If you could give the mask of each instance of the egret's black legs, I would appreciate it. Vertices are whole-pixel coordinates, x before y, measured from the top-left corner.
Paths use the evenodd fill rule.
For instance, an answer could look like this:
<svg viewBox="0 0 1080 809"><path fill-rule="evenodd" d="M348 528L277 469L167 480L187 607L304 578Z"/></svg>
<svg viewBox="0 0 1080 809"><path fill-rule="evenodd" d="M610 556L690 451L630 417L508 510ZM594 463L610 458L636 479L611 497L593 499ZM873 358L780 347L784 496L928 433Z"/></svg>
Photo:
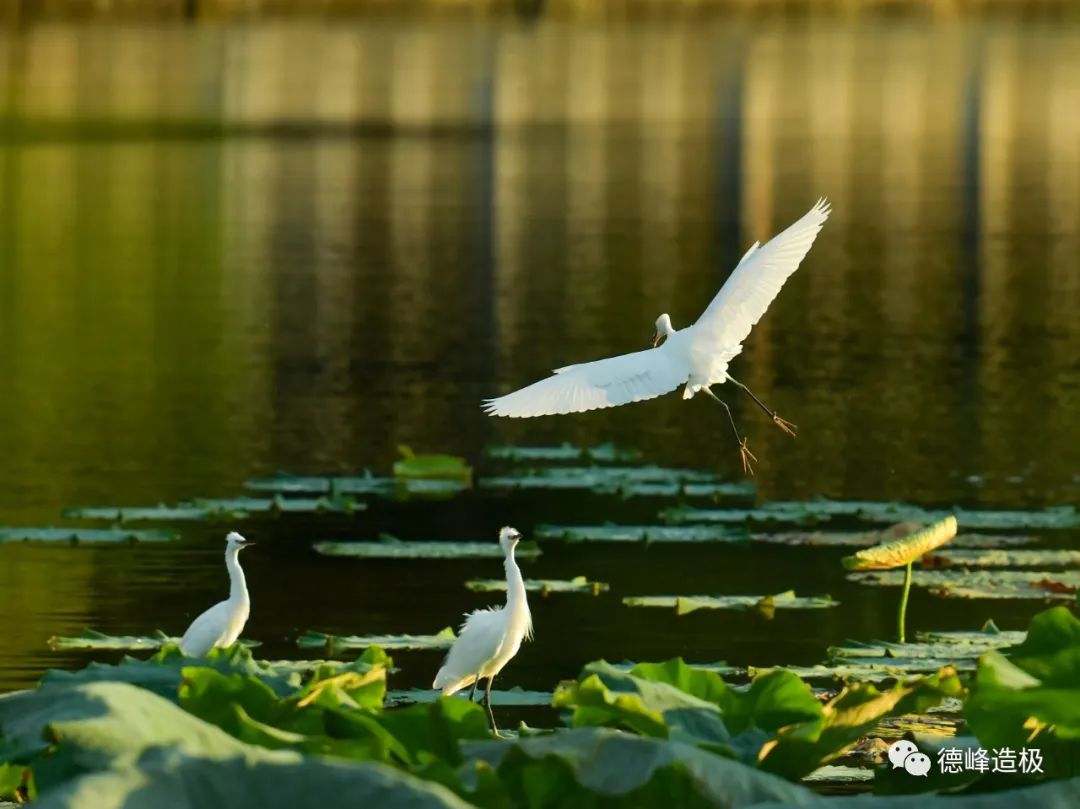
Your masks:
<svg viewBox="0 0 1080 809"><path fill-rule="evenodd" d="M700 389L724 407L727 414L736 439L739 445L741 459L745 474L753 476L753 471L751 461L757 462L756 458L749 450L747 446L747 439L741 436L736 425L732 414L728 405L713 393L709 387L704 386Z"/></svg>
<svg viewBox="0 0 1080 809"><path fill-rule="evenodd" d="M480 678L479 673L473 683L472 688L470 692L469 701L473 702L474 700L476 689Z"/></svg>
<svg viewBox="0 0 1080 809"><path fill-rule="evenodd" d="M729 375L727 375L727 380L731 382L747 393L756 404L785 432L794 437L797 437L797 427L779 416L777 412L768 407L746 386Z"/></svg>
<svg viewBox="0 0 1080 809"><path fill-rule="evenodd" d="M491 704L491 690L493 681L493 677L489 677L487 680L487 685L485 691L484 703L487 710L493 735L499 736Z"/></svg>

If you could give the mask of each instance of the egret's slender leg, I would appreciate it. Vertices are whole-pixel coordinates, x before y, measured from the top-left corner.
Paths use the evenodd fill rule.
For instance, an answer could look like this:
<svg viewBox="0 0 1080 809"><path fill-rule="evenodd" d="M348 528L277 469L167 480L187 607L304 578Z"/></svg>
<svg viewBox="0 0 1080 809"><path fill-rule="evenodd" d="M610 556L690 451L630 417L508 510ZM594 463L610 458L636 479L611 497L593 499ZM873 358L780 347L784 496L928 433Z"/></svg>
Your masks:
<svg viewBox="0 0 1080 809"><path fill-rule="evenodd" d="M747 439L740 435L732 414L728 405L713 393L709 387L704 386L700 389L724 407L727 414L736 439L739 445L741 458L745 474L753 476L753 470L750 461L757 462L757 458L750 452L747 446Z"/></svg>
<svg viewBox="0 0 1080 809"><path fill-rule="evenodd" d="M469 701L473 703L477 686L480 679L479 672L473 682L472 688L470 692Z"/></svg>
<svg viewBox="0 0 1080 809"><path fill-rule="evenodd" d="M493 681L493 677L488 677L485 692L484 703L487 709L493 735L498 736L499 734L496 724L491 704L491 690Z"/></svg>
<svg viewBox="0 0 1080 809"><path fill-rule="evenodd" d="M736 380L728 374L727 379L747 393L758 406L785 432L797 438L797 427L779 416L777 412L768 407L746 386L742 383Z"/></svg>

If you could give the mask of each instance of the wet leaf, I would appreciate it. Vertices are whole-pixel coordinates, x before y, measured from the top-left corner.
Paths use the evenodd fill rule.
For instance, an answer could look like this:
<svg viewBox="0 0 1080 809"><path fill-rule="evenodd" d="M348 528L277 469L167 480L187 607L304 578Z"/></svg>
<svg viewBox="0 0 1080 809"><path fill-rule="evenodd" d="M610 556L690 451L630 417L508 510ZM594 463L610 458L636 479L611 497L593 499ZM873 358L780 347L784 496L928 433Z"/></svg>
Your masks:
<svg viewBox="0 0 1080 809"><path fill-rule="evenodd" d="M48 641L49 648L55 650L133 650L156 649L167 643L179 644L179 638L170 637L158 630L148 636L120 636L104 634L87 628L82 634L75 636L52 636Z"/></svg>
<svg viewBox="0 0 1080 809"><path fill-rule="evenodd" d="M472 469L465 462L463 458L444 454L416 454L407 446L402 445L397 448L402 457L393 464L393 475L398 478L440 479L459 481L468 485L472 483Z"/></svg>
<svg viewBox="0 0 1080 809"><path fill-rule="evenodd" d="M89 507L69 509L63 512L63 517L71 519L98 520L114 523L163 521L200 521L207 520L217 515L208 509L191 504L182 503L175 506L160 505L152 507Z"/></svg>
<svg viewBox="0 0 1080 809"><path fill-rule="evenodd" d="M609 443L590 448L580 448L567 443L556 446L543 447L509 446L491 446L486 449L487 456L494 459L516 462L554 461L559 462L589 460L595 463L632 463L640 459L641 453L637 450L618 447Z"/></svg>
<svg viewBox="0 0 1080 809"><path fill-rule="evenodd" d="M1071 600L1072 595L1080 585L1080 571L965 570L915 570L912 579L913 586L929 588L932 594L948 598L991 599L1048 599ZM900 586L903 581L903 570L852 572L847 578L858 583L874 586Z"/></svg>
<svg viewBox="0 0 1080 809"><path fill-rule="evenodd" d="M536 528L534 534L537 539L576 542L724 542L744 541L749 538L745 531L724 526L669 526L665 525L649 526L620 525L578 526L542 525Z"/></svg>
<svg viewBox="0 0 1080 809"><path fill-rule="evenodd" d="M1029 529L1034 530L1056 530L1080 527L1080 515L1073 506L1061 506L1029 511L987 510L930 510L908 504L868 501L811 500L807 501L773 501L755 509L696 509L688 507L672 508L662 513L662 518L673 523L780 523L803 525L840 519L876 523L915 522L925 524L939 521L953 515L962 529L1003 530Z"/></svg>
<svg viewBox="0 0 1080 809"><path fill-rule="evenodd" d="M923 563L930 567L1001 568L1047 568L1080 566L1080 551L1068 550L1014 550L1010 549L960 550L951 548L946 550L936 551L924 559Z"/></svg>
<svg viewBox="0 0 1080 809"><path fill-rule="evenodd" d="M557 491L585 491L605 495L668 497L679 495L698 497L732 497L742 499L752 498L754 494L753 483L742 482L721 482L711 473L698 470L674 469L655 466L588 466L584 467L547 467L524 470L516 474L482 478L478 484L479 488L500 491L552 490Z"/></svg>
<svg viewBox="0 0 1080 809"><path fill-rule="evenodd" d="M731 809L773 800L781 807L813 806L819 798L808 789L691 745L662 739L641 738L603 728L580 728L504 741L470 742L463 745L463 752L480 765L474 765L477 772L494 772L512 795L522 796L518 802L499 804L535 807L644 807L677 806L689 809Z"/></svg>
<svg viewBox="0 0 1080 809"><path fill-rule="evenodd" d="M953 539L957 531L957 523L955 517L949 516L943 520L902 538L893 540L884 544L858 551L855 555L842 559L843 566L850 570L880 570L905 566Z"/></svg>
<svg viewBox="0 0 1080 809"><path fill-rule="evenodd" d="M753 534L752 539L757 542L798 547L870 547L897 539L919 530L923 526L913 522L904 522L879 530L848 532L793 531ZM1008 548L1032 544L1037 541L1036 537L993 534L959 534L950 542L950 551L959 548L982 549Z"/></svg>
<svg viewBox="0 0 1080 809"><path fill-rule="evenodd" d="M1041 752L1046 776L1053 778L1074 778L1080 775L1080 622L1066 607L1054 607L1034 617L1024 642L1004 652L992 651L981 658L970 696L964 707L964 717L982 745L989 748L1036 749Z"/></svg>
<svg viewBox="0 0 1080 809"><path fill-rule="evenodd" d="M347 496L304 498L275 496L274 498L243 498L197 499L194 504L207 510L211 516L220 516L268 513L341 513L348 514L366 509L366 504Z"/></svg>
<svg viewBox="0 0 1080 809"><path fill-rule="evenodd" d="M359 542L327 541L315 543L314 549L323 555L366 558L417 559L484 559L503 558L503 552L498 543L489 541L482 542L428 541L405 541L384 539L376 542ZM533 542L521 542L514 551L518 559L533 559L540 555L540 548Z"/></svg>
<svg viewBox="0 0 1080 809"><path fill-rule="evenodd" d="M248 489L287 495L306 494L328 494L335 498L362 495L367 495L390 499L408 499L414 497L439 499L451 497L468 489L468 481L421 477L385 478L375 477L369 474L356 476L303 477L280 473L274 477L249 481L244 485Z"/></svg>
<svg viewBox="0 0 1080 809"><path fill-rule="evenodd" d="M376 646L386 649L436 649L449 648L457 637L452 628L447 627L437 633L429 635L412 635L406 634L357 636L347 635L329 635L308 630L297 639L297 645L302 648L327 648L335 651L349 649L365 648Z"/></svg>
<svg viewBox="0 0 1080 809"><path fill-rule="evenodd" d="M524 690L519 687L509 689L501 690L492 688L491 695L492 704L496 706L551 706L553 692ZM388 704L397 705L433 703L441 697L441 693L433 689L401 689L390 691L387 695ZM464 689L453 698L468 698L468 689ZM483 691L483 684L477 690L477 700Z"/></svg>
<svg viewBox="0 0 1080 809"><path fill-rule="evenodd" d="M819 609L835 607L839 604L828 596L818 597L797 597L793 590L773 595L683 596L668 595L652 596L632 596L623 598L623 603L632 607L674 608L677 615L684 615L700 609L729 609L743 611L771 612L777 609Z"/></svg>
<svg viewBox="0 0 1080 809"><path fill-rule="evenodd" d="M165 530L139 530L119 528L100 529L82 528L28 527L0 527L0 543L13 542L32 542L82 544L118 544L140 542L162 542L174 540L179 535Z"/></svg>
<svg viewBox="0 0 1080 809"><path fill-rule="evenodd" d="M580 593L596 595L609 590L609 583L589 580L584 576L578 576L568 580L541 579L543 580L526 579L524 583L527 591L532 592L537 592L546 597L550 593ZM506 579L476 579L466 582L465 586L469 589L476 592L505 592L507 588Z"/></svg>

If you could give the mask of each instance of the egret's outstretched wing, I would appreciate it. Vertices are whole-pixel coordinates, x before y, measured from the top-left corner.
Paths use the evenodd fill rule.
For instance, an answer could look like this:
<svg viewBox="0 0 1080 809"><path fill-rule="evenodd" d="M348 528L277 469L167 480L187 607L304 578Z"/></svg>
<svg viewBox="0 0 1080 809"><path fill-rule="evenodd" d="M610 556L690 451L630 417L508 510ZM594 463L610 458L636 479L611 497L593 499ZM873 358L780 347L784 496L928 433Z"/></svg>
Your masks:
<svg viewBox="0 0 1080 809"><path fill-rule="evenodd" d="M552 376L501 397L485 400L482 407L490 415L521 418L586 411L612 407L653 398L670 392L687 380L690 370L684 354L668 349L674 344L669 341L656 348L557 369Z"/></svg>
<svg viewBox="0 0 1080 809"><path fill-rule="evenodd" d="M694 339L716 353L717 364L725 364L742 350L741 343L764 314L786 281L795 271L808 252L830 212L830 205L822 198L800 219L762 246L754 245L744 256L711 303L693 326Z"/></svg>

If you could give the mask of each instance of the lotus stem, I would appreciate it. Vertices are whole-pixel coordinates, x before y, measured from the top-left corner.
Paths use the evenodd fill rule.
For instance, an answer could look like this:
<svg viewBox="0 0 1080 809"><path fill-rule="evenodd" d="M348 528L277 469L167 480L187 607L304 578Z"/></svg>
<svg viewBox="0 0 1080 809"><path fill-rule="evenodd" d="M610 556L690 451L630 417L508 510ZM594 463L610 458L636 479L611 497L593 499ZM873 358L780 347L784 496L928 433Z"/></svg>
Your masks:
<svg viewBox="0 0 1080 809"><path fill-rule="evenodd" d="M905 573L901 597L898 614L898 631L899 643L905 643L905 619L908 600L912 577L912 568L913 562L909 561L905 566Z"/></svg>

